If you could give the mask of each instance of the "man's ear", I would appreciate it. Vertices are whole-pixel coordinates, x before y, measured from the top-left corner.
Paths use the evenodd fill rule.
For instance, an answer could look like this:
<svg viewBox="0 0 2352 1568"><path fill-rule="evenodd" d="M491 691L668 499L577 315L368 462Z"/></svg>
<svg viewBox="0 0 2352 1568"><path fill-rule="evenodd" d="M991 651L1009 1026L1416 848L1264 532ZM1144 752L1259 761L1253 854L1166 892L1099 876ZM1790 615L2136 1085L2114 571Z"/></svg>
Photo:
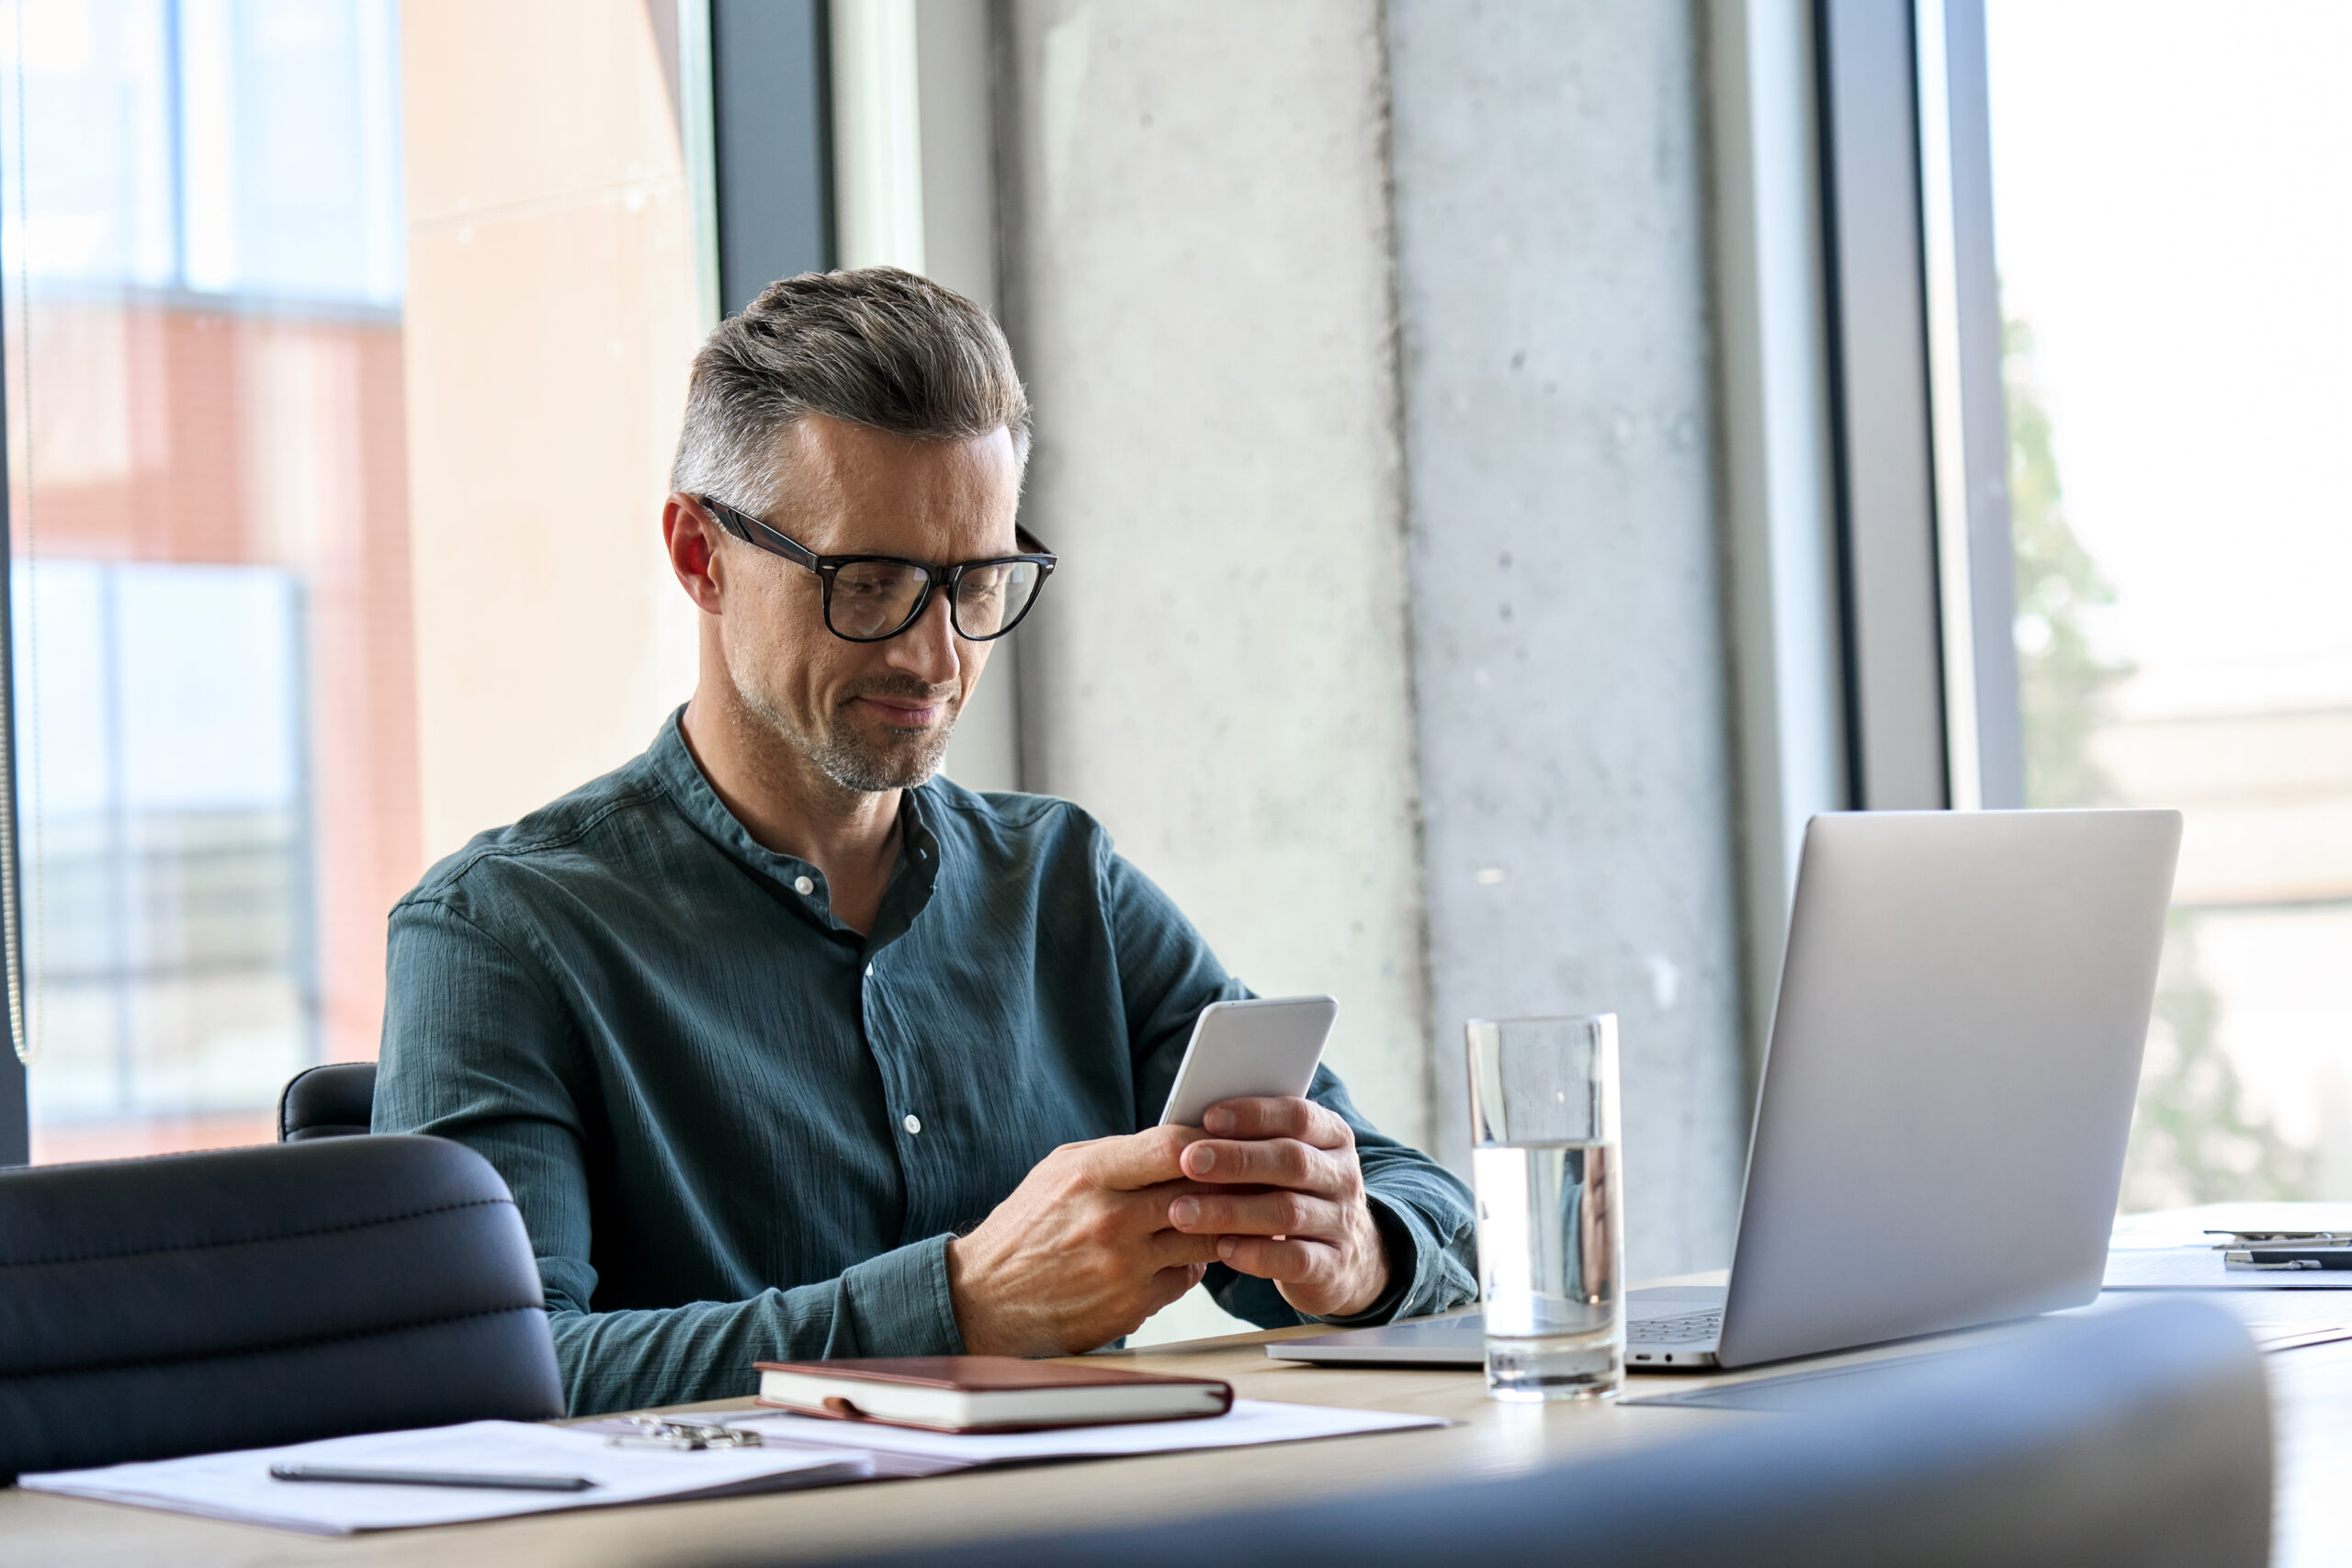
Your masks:
<svg viewBox="0 0 2352 1568"><path fill-rule="evenodd" d="M673 571L684 591L701 611L715 615L721 613L723 594L719 525L696 498L673 491L665 502L662 517L664 542Z"/></svg>

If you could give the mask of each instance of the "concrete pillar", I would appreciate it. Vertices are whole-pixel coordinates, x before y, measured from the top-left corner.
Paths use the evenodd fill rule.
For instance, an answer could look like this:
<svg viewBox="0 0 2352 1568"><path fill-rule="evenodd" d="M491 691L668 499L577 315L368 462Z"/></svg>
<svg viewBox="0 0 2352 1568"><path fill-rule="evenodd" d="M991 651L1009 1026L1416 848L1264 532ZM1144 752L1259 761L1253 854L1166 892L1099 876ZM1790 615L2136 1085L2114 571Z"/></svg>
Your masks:
<svg viewBox="0 0 2352 1568"><path fill-rule="evenodd" d="M1745 1144L1727 653L1714 488L1701 28L1694 6L1590 0L1540 6L1390 0L1387 12L1415 658L1440 1152L1459 1160L1466 1137L1459 1031L1465 1017L1614 1010L1622 1017L1630 1269L1636 1278L1727 1263Z"/></svg>
<svg viewBox="0 0 2352 1568"><path fill-rule="evenodd" d="M1374 0L1268 6L1247 0L1011 0L999 68L1004 311L1038 414L1025 519L1065 559L1023 642L1023 784L1074 799L1104 818L1125 852L1188 910L1229 967L1262 994L1331 991L1342 1006L1329 1059L1377 1124L1411 1140L1431 1136L1394 367L1381 19Z"/></svg>

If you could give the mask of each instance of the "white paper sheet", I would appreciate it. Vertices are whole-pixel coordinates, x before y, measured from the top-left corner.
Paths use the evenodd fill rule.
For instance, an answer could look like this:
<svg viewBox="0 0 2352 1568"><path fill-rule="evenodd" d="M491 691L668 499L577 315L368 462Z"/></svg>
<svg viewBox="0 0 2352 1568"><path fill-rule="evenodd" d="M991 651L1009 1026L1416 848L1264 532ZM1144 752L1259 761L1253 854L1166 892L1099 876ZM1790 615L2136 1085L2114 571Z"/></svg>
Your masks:
<svg viewBox="0 0 2352 1568"><path fill-rule="evenodd" d="M1216 1418L1097 1426L1008 1434L946 1434L867 1423L845 1423L775 1410L729 1413L719 1419L760 1431L769 1442L854 1447L870 1450L884 1468L892 1457L947 1461L946 1468L1040 1461L1110 1457L1283 1443L1374 1432L1448 1426L1444 1418L1237 1398L1229 1413Z"/></svg>
<svg viewBox="0 0 2352 1568"><path fill-rule="evenodd" d="M869 1476L872 1468L862 1450L816 1444L693 1451L612 1448L604 1436L537 1424L487 1421L444 1427L343 1438L284 1447L19 1476L23 1488L155 1507L323 1535L460 1522L535 1513L821 1484ZM276 1481L270 1465L282 1462L356 1467L578 1475L598 1483L587 1492L547 1492Z"/></svg>
<svg viewBox="0 0 2352 1568"><path fill-rule="evenodd" d="M826 1484L842 1481L927 1475L992 1464L1122 1456L1285 1443L1382 1431L1445 1427L1445 1418L1239 1399L1227 1416L1211 1419L1130 1424L1012 1434L960 1435L819 1419L775 1410L722 1413L702 1417L761 1431L763 1448L689 1451L611 1448L603 1433L530 1424L491 1422L19 1477L27 1489L156 1507L328 1536L553 1511ZM554 1493L277 1481L268 1469L280 1462L579 1475L599 1483L594 1492Z"/></svg>

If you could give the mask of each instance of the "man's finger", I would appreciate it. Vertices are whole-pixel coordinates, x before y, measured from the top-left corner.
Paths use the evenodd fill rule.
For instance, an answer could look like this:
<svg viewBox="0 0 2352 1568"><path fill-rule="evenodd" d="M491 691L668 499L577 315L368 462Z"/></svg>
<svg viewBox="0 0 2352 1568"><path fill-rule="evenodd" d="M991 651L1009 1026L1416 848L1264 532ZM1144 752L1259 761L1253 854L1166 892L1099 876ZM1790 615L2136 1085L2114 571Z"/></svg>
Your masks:
<svg viewBox="0 0 2352 1568"><path fill-rule="evenodd" d="M1144 1255L1152 1267L1159 1269L1201 1267L1218 1260L1220 1237L1211 1233L1189 1234L1172 1229L1163 1229L1156 1232L1146 1240Z"/></svg>
<svg viewBox="0 0 2352 1568"><path fill-rule="evenodd" d="M1183 1177L1180 1157L1184 1147L1205 1135L1197 1129L1162 1125L1132 1134L1107 1137L1079 1145L1090 1178L1103 1188L1131 1191Z"/></svg>
<svg viewBox="0 0 2352 1568"><path fill-rule="evenodd" d="M1283 1282L1296 1282L1313 1280L1335 1267L1339 1257L1335 1248L1324 1243L1292 1237L1280 1239L1247 1236L1226 1236L1219 1240L1219 1258L1238 1272Z"/></svg>
<svg viewBox="0 0 2352 1568"><path fill-rule="evenodd" d="M1346 1213L1338 1203L1297 1192L1277 1190L1272 1192L1178 1197L1170 1203L1170 1223L1178 1230L1192 1234L1272 1236L1299 1235L1313 1239L1340 1237L1346 1229Z"/></svg>
<svg viewBox="0 0 2352 1568"><path fill-rule="evenodd" d="M1198 1182L1274 1186L1336 1196L1349 1187L1348 1168L1353 1165L1352 1156L1336 1156L1292 1138L1243 1141L1203 1138L1187 1146L1180 1155L1182 1174Z"/></svg>
<svg viewBox="0 0 2352 1568"><path fill-rule="evenodd" d="M1188 1180L1181 1179L1132 1190L1103 1190L1087 1201L1096 1205L1103 1223L1095 1238L1107 1245L1121 1246L1171 1229L1168 1217L1171 1202L1179 1198L1221 1190Z"/></svg>
<svg viewBox="0 0 2352 1568"><path fill-rule="evenodd" d="M1337 1150L1354 1146L1353 1132L1345 1120L1327 1108L1303 1098L1286 1097L1238 1098L1220 1102L1204 1112L1203 1131L1210 1135L1247 1139L1292 1138L1323 1149Z"/></svg>
<svg viewBox="0 0 2352 1568"><path fill-rule="evenodd" d="M1147 1300L1151 1303L1147 1310L1147 1315L1172 1303L1199 1283L1205 1272L1205 1264L1196 1263L1162 1269L1154 1276Z"/></svg>

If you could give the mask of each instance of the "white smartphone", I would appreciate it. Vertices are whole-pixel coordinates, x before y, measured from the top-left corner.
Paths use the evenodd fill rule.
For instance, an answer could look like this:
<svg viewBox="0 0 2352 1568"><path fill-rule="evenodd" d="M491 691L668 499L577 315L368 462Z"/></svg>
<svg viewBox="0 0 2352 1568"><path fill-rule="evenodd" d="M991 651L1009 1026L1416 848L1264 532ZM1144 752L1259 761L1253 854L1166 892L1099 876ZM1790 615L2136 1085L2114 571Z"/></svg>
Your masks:
<svg viewBox="0 0 2352 1568"><path fill-rule="evenodd" d="M1253 1097L1304 1097L1311 1086L1326 1042L1337 1014L1337 1001L1329 996L1224 1001L1211 1004L1199 1014L1159 1123L1198 1127L1207 1109L1226 1100Z"/></svg>

